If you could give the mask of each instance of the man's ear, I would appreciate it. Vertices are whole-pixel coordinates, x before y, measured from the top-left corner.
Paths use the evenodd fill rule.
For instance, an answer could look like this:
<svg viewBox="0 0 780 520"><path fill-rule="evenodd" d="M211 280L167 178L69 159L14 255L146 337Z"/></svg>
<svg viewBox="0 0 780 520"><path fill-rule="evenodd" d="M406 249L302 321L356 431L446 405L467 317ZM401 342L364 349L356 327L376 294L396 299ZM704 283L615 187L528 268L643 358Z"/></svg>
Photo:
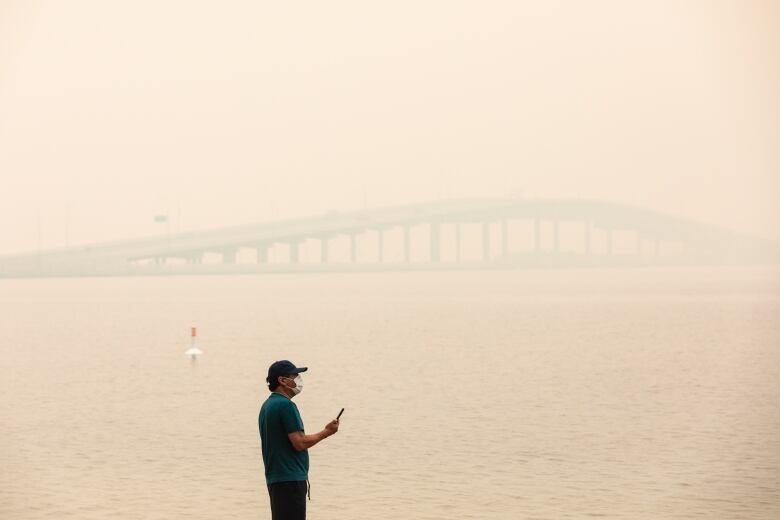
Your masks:
<svg viewBox="0 0 780 520"><path fill-rule="evenodd" d="M281 381L281 379L287 378L284 376L278 376L277 381L278 384L282 386L284 386Z"/></svg>

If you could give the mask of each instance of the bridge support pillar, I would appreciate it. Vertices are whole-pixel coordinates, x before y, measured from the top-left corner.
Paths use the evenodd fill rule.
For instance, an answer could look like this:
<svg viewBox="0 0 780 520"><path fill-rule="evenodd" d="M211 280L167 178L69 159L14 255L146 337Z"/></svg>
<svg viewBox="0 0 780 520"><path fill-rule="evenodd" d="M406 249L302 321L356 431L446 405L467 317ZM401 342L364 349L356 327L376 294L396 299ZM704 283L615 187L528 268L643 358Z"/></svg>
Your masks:
<svg viewBox="0 0 780 520"><path fill-rule="evenodd" d="M501 235L502 239L502 257L505 258L508 256L508 222L505 217L502 221Z"/></svg>
<svg viewBox="0 0 780 520"><path fill-rule="evenodd" d="M440 223L436 222L430 222L430 260L433 262L440 262Z"/></svg>
<svg viewBox="0 0 780 520"><path fill-rule="evenodd" d="M350 260L352 263L356 263L357 253L357 238L356 234L352 233L354 234L350 234Z"/></svg>
<svg viewBox="0 0 780 520"><path fill-rule="evenodd" d="M591 224L589 220L584 220L583 225L584 225L585 239L585 253L588 257L591 252Z"/></svg>
<svg viewBox="0 0 780 520"><path fill-rule="evenodd" d="M540 219L535 217L534 222L534 250L537 255L541 252L540 244L541 240L540 236L541 232L540 225Z"/></svg>
<svg viewBox="0 0 780 520"><path fill-rule="evenodd" d="M257 260L256 260L258 264L263 264L268 263L268 245L261 245L256 247L257 255Z"/></svg>
<svg viewBox="0 0 780 520"><path fill-rule="evenodd" d="M223 259L223 263L228 264L235 264L237 260L237 249L227 249L222 251L222 255Z"/></svg>
<svg viewBox="0 0 780 520"><path fill-rule="evenodd" d="M490 239L490 224L488 221L484 221L482 227L482 257L483 261L487 261L489 259Z"/></svg>
<svg viewBox="0 0 780 520"><path fill-rule="evenodd" d="M300 242L289 242L290 256L290 261L293 265L299 263L300 253Z"/></svg>
<svg viewBox="0 0 780 520"><path fill-rule="evenodd" d="M404 243L404 259L406 263L410 262L411 255L410 232L410 225L406 224L403 228L404 238L403 237Z"/></svg>
<svg viewBox="0 0 780 520"><path fill-rule="evenodd" d="M321 237L321 246L320 257L321 263L327 263L329 259L329 250L328 248L329 242L327 237Z"/></svg>
<svg viewBox="0 0 780 520"><path fill-rule="evenodd" d="M384 247L383 240L383 229L377 229L377 259L378 263L383 263L383 251Z"/></svg>
<svg viewBox="0 0 780 520"><path fill-rule="evenodd" d="M461 259L461 221L456 222L455 235L455 260L460 263Z"/></svg>

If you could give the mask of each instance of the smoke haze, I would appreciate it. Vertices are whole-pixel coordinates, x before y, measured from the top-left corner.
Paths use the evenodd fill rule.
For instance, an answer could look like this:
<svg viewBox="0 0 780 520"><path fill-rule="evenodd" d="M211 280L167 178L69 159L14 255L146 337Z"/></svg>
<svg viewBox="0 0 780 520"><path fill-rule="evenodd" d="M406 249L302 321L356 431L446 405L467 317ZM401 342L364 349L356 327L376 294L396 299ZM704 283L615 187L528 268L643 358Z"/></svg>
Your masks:
<svg viewBox="0 0 780 520"><path fill-rule="evenodd" d="M4 2L0 10L0 254L152 234L155 215L168 214L174 230L191 230L341 210L468 196L586 197L637 205L720 225L765 238L780 239L780 181L780 45L777 28L780 5L774 1L536 2L171 2Z"/></svg>

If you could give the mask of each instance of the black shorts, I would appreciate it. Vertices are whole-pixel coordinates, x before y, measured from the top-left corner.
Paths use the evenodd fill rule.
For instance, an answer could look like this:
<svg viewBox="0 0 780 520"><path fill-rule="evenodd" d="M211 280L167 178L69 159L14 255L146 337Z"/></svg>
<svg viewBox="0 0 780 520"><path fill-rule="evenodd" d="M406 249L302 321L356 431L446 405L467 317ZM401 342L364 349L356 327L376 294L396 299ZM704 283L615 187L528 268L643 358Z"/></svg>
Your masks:
<svg viewBox="0 0 780 520"><path fill-rule="evenodd" d="M268 485L272 515L272 520L305 520L306 516L307 481L290 481L286 482L280 482Z"/></svg>

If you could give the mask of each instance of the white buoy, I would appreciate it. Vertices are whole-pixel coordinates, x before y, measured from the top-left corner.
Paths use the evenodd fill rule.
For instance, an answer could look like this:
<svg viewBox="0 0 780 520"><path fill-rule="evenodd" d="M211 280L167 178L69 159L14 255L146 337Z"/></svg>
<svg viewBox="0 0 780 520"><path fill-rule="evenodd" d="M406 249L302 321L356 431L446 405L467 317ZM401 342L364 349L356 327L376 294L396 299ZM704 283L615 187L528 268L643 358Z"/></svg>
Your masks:
<svg viewBox="0 0 780 520"><path fill-rule="evenodd" d="M199 355L203 353L196 345L196 337L197 333L196 331L196 327L191 327L191 341L190 348L184 354L190 356L193 360Z"/></svg>

